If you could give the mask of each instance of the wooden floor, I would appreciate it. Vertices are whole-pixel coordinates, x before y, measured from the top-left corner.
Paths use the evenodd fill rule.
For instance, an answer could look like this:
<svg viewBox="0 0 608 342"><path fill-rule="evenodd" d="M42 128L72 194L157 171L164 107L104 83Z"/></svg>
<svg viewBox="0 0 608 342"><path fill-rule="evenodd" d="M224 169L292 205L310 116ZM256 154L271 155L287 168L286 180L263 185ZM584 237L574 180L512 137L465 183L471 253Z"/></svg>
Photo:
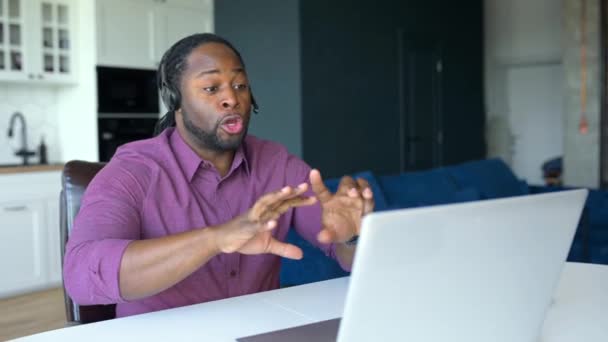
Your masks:
<svg viewBox="0 0 608 342"><path fill-rule="evenodd" d="M15 338L55 329L65 327L66 323L62 288L58 288L5 299L0 299L0 341L4 341Z"/></svg>

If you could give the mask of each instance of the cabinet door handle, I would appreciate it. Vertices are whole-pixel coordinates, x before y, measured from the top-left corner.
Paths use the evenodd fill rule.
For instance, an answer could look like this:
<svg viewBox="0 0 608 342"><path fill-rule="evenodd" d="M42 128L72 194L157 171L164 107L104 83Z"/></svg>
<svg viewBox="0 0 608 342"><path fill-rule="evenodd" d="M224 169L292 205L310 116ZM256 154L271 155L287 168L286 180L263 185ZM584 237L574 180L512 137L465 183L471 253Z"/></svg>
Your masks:
<svg viewBox="0 0 608 342"><path fill-rule="evenodd" d="M10 212L14 212L23 211L27 210L27 206L23 205L22 206L18 206L4 207L4 211Z"/></svg>
<svg viewBox="0 0 608 342"><path fill-rule="evenodd" d="M34 79L34 74L30 74L32 73L28 74L28 78L30 79Z"/></svg>
<svg viewBox="0 0 608 342"><path fill-rule="evenodd" d="M41 74L39 74L37 75L38 79L42 79L45 77Z"/></svg>

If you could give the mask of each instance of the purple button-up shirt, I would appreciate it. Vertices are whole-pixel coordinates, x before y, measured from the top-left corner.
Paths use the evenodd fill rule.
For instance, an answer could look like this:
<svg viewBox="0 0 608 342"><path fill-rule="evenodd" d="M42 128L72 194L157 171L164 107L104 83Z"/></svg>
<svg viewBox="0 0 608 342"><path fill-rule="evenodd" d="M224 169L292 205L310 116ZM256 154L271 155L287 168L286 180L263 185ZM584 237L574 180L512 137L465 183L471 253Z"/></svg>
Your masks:
<svg viewBox="0 0 608 342"><path fill-rule="evenodd" d="M219 254L189 276L172 287L155 295L137 301L127 301L121 297L119 286L119 271L122 256L129 243L135 240L156 238L204 227L222 224L245 212L263 195L287 185L295 186L308 181L309 167L305 162L291 155L281 145L249 136L237 151L230 171L223 179L212 164L200 158L185 142L175 129L169 128L157 137L124 145L88 186L67 245L64 263L64 281L68 292L75 302L83 305L117 303L117 317L198 303L279 288L280 257L268 254L259 255ZM283 242L289 229L292 225L302 237L319 247L328 255L335 258L335 246L320 244L316 239L320 226L320 205L315 205L290 210L281 217L272 235Z"/></svg>

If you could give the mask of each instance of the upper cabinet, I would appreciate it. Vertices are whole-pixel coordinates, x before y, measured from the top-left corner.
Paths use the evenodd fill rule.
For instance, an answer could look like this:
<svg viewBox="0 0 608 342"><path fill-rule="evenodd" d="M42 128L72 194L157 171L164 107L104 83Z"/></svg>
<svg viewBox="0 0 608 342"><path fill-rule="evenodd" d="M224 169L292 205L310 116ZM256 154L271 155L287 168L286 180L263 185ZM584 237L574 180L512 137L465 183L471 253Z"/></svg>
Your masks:
<svg viewBox="0 0 608 342"><path fill-rule="evenodd" d="M74 12L75 2L71 0L0 0L0 81L9 81L56 84L75 82L73 37L74 33Z"/></svg>
<svg viewBox="0 0 608 342"><path fill-rule="evenodd" d="M188 35L195 33L213 31L213 0L97 0L97 49L99 65L121 67L153 69L157 67L164 52L176 41Z"/></svg>
<svg viewBox="0 0 608 342"><path fill-rule="evenodd" d="M154 62L152 55L153 44L151 30L153 26L152 17L153 1L98 0L96 4L97 8L97 61L98 65L117 66L126 66L145 68L153 66Z"/></svg>
<svg viewBox="0 0 608 342"><path fill-rule="evenodd" d="M24 14L24 1L16 0L0 0L0 77L4 79L11 78L25 78L25 70L24 61L29 61L29 55L24 59L25 52L24 21L23 12Z"/></svg>

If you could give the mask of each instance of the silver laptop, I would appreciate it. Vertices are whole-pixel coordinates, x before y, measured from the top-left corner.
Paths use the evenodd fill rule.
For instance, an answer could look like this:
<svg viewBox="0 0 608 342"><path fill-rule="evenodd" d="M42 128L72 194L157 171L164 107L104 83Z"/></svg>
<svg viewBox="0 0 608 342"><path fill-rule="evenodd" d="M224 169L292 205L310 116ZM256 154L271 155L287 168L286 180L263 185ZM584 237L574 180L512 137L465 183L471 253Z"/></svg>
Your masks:
<svg viewBox="0 0 608 342"><path fill-rule="evenodd" d="M369 341L494 342L525 342L538 340L544 318L569 250L587 195L587 190L582 189L545 194L376 213L368 215L364 220L342 319L326 321L239 339L244 342L283 341L334 341L345 342Z"/></svg>

